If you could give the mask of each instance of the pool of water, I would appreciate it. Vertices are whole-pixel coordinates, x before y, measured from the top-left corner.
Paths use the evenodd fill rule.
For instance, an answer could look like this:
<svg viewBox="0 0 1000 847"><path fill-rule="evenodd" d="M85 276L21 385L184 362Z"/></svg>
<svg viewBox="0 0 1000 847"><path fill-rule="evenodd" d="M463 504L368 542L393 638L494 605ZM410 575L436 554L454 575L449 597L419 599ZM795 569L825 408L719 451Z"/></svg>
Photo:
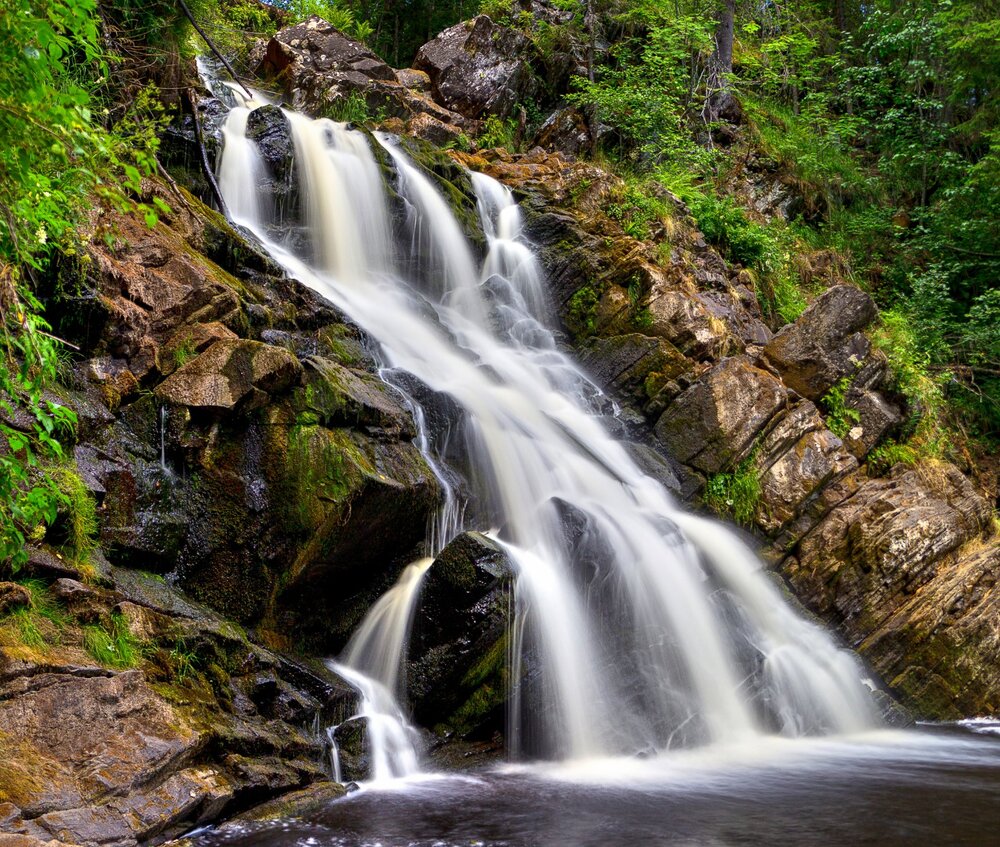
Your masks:
<svg viewBox="0 0 1000 847"><path fill-rule="evenodd" d="M305 818L258 824L228 824L194 838L197 847L299 847L610 847L675 845L687 847L889 845L990 847L1000 845L1000 724L982 723L909 732L887 731L847 739L771 740L744 746L674 753L653 759L597 760L558 765L505 766L472 774L428 774L403 781L367 785Z"/></svg>

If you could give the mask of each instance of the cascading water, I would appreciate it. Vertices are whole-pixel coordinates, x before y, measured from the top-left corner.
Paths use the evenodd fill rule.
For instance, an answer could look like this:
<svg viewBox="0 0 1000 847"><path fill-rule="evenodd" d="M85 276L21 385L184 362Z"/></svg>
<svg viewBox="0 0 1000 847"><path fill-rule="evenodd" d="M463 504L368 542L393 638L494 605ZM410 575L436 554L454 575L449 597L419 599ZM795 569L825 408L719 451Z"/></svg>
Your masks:
<svg viewBox="0 0 1000 847"><path fill-rule="evenodd" d="M451 484L448 515L431 534L434 551L462 528L498 527L516 572L515 681L525 663L538 670L528 691L518 687L512 701L511 739L532 753L561 758L625 754L677 746L748 739L764 733L809 734L857 731L876 723L855 662L819 629L795 616L737 536L719 524L681 512L661 485L642 473L624 446L609 436L597 412L601 394L561 351L545 322L545 297L535 258L520 236L520 213L508 189L484 175L471 175L489 251L479 271L467 238L440 193L391 136L378 135L376 151L367 136L340 124L289 113L310 248L300 253L270 240L262 225L268 198L246 193L248 152L244 115L229 116L218 181L234 219L250 228L288 272L336 304L378 342L387 375L402 373L431 391L449 395L463 413L453 432L421 434L421 444L432 464L462 478L462 498ZM344 660L371 709L397 718L398 707L381 696L392 691L412 606L401 611L395 597L391 616L374 609ZM384 151L395 170L405 236L394 240L387 196L375 155ZM404 634L375 646L370 638L389 621ZM420 580L405 583L413 601Z"/></svg>

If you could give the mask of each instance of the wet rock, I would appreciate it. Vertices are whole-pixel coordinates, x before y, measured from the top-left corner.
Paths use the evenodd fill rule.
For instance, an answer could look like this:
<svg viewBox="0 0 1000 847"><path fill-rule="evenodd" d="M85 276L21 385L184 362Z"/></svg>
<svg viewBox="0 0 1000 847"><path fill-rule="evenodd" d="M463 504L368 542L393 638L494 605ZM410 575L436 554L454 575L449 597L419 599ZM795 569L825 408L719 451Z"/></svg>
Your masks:
<svg viewBox="0 0 1000 847"><path fill-rule="evenodd" d="M706 473L716 473L739 463L750 451L758 434L786 403L788 390L770 374L752 366L745 358L737 357L723 360L673 402L658 420L654 428L657 436L674 458Z"/></svg>
<svg viewBox="0 0 1000 847"><path fill-rule="evenodd" d="M506 661L510 566L501 547L480 533L468 532L460 535L445 548L427 573L414 623L408 668L409 694L415 717L422 725L455 731L462 735L489 736L503 725L503 707L506 697Z"/></svg>
<svg viewBox="0 0 1000 847"><path fill-rule="evenodd" d="M365 781L372 777L371 749L368 734L368 718L356 717L339 724L333 732L333 741L336 745L340 771L340 781L344 783L354 781Z"/></svg>
<svg viewBox="0 0 1000 847"><path fill-rule="evenodd" d="M869 354L870 344L861 331L876 318L877 310L870 296L853 286L840 285L827 290L793 323L783 328L765 347L764 355L780 374L787 385L805 397L817 401L840 379L855 374Z"/></svg>
<svg viewBox="0 0 1000 847"><path fill-rule="evenodd" d="M252 405L262 405L268 393L280 393L297 381L303 369L294 356L283 349L252 341L237 339L225 339L216 342L196 358L183 366L157 387L156 394L159 398L175 406L183 406L215 412L231 411L246 398Z"/></svg>
<svg viewBox="0 0 1000 847"><path fill-rule="evenodd" d="M469 118L479 118L489 114L507 117L519 101L532 98L538 85L531 65L536 58L536 52L529 38L519 31L498 25L484 14L445 30L420 48L413 63L415 69L428 73L434 98L440 104Z"/></svg>
<svg viewBox="0 0 1000 847"><path fill-rule="evenodd" d="M346 368L331 360L319 357L311 357L305 361L306 372L304 388L296 402L298 407L314 414L324 426L335 427L354 425L394 437L409 439L417 435L409 412L402 406L400 396L376 376L365 371Z"/></svg>

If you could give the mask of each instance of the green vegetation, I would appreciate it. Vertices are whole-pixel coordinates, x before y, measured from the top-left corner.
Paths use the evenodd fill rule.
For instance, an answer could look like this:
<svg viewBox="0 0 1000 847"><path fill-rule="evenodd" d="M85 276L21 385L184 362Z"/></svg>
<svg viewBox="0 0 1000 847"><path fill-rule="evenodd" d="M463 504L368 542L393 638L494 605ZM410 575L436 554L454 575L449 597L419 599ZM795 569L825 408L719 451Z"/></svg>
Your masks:
<svg viewBox="0 0 1000 847"><path fill-rule="evenodd" d="M62 440L72 436L75 414L44 392L57 378L60 362L60 343L43 317L37 284L58 252L71 257L81 251L80 241L88 236L87 214L95 207L142 214L151 227L167 208L161 201L140 202L142 179L155 172L155 136L145 128L149 99L137 96L113 118L101 102L112 72L99 37L99 18L94 0L49 0L42 4L11 0L0 20L0 408L3 412L0 428L0 561L16 571L25 558L25 541L41 538L73 494L61 491L49 468L63 458Z"/></svg>
<svg viewBox="0 0 1000 847"><path fill-rule="evenodd" d="M49 591L45 584L39 580L23 580L17 583L27 589L31 603L14 609L0 619L0 645L10 647L21 645L44 654L50 647L60 644L63 631L71 620Z"/></svg>
<svg viewBox="0 0 1000 847"><path fill-rule="evenodd" d="M846 398L852 383L851 377L844 377L831 387L821 400L821 404L825 410L827 427L836 435L841 438L845 437L852 428L860 422L861 418L860 413L846 404Z"/></svg>
<svg viewBox="0 0 1000 847"><path fill-rule="evenodd" d="M84 649L100 664L115 668L126 668L135 667L141 660L145 647L141 641L131 634L127 620L122 614L112 614L109 627L102 624L87 625L82 628Z"/></svg>
<svg viewBox="0 0 1000 847"><path fill-rule="evenodd" d="M752 524L757 511L761 495L760 475L756 465L756 453L753 452L731 472L714 474L708 479L703 497L703 502L721 516L729 516L737 523L747 526Z"/></svg>

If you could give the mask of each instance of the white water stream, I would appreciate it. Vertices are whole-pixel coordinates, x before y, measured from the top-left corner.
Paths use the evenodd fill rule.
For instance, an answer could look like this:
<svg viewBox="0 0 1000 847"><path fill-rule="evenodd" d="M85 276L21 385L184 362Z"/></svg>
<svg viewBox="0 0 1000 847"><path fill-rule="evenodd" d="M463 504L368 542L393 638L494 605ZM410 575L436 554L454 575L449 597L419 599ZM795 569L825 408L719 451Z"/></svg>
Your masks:
<svg viewBox="0 0 1000 847"><path fill-rule="evenodd" d="M508 189L484 175L471 175L488 251L481 263L439 189L390 136L370 137L341 125L288 112L310 249L300 254L270 239L264 229L270 198L251 190L263 164L245 131L250 102L229 113L218 181L234 220L249 228L290 274L337 305L378 342L384 367L409 374L432 391L449 395L464 413L445 438L422 430L420 444L436 470L449 466L465 483L447 486L449 499L429 542L433 553L463 528L498 528L516 571L515 679L530 664L535 682L512 693L510 743L531 753L561 759L617 755L710 743L744 742L772 732L793 735L856 732L877 724L855 659L788 607L751 552L728 528L681 511L661 484L642 473L624 446L610 437L594 407L600 392L559 348L548 326L544 287L534 255L521 234L520 213ZM412 772L418 765L393 695L424 563L376 605L341 660L340 672L360 689L371 725L384 727L375 769L381 777ZM393 166L398 199L394 220L376 153ZM465 458L453 460L457 442Z"/></svg>

